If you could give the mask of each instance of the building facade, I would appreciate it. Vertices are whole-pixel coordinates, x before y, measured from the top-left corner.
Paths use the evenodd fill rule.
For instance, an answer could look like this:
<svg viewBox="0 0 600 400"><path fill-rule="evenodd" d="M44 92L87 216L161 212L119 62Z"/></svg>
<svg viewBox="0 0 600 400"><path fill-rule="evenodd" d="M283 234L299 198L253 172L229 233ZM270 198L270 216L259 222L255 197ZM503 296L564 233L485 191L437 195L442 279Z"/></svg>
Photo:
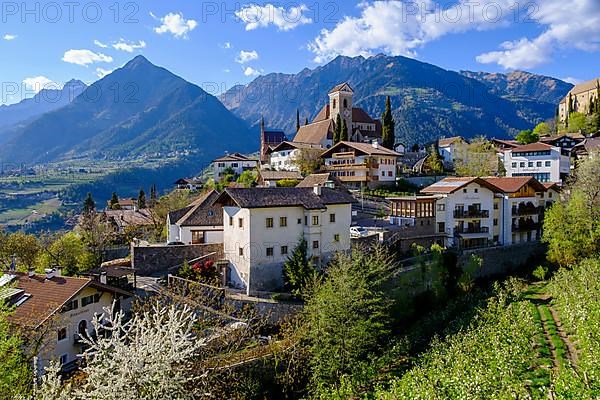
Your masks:
<svg viewBox="0 0 600 400"><path fill-rule="evenodd" d="M239 153L235 153L213 160L212 164L213 166L213 178L215 182L220 182L224 177L228 171L233 171L233 173L239 175L248 170L255 170L258 166L258 160L250 158Z"/></svg>
<svg viewBox="0 0 600 400"><path fill-rule="evenodd" d="M349 187L358 188L365 186L371 188L387 184L394 184L396 181L396 168L400 154L392 150L383 147L377 141L370 144L354 142L340 142L324 152L321 157L324 161L323 169L336 177Z"/></svg>
<svg viewBox="0 0 600 400"><path fill-rule="evenodd" d="M442 138L438 140L438 149L439 153L443 160L444 166L447 168L452 168L454 164L457 159L463 159L467 156L468 144L466 140L459 136L455 137L447 138Z"/></svg>
<svg viewBox="0 0 600 400"><path fill-rule="evenodd" d="M170 243L182 243L188 245L196 245L212 243L223 243L223 214L222 207L213 205L213 201L220 195L217 191L213 190L206 193L185 208L168 213L167 218L167 225L168 229L167 240Z"/></svg>
<svg viewBox="0 0 600 400"><path fill-rule="evenodd" d="M282 266L302 239L306 241L308 257L317 266L325 262L337 252L349 251L350 247L351 205L354 201L353 197L345 192L328 188L316 187L314 188L274 188L226 189L217 202L223 206L224 230L224 251L229 264L228 280L231 285L243 288L248 294L279 289L283 286Z"/></svg>
<svg viewBox="0 0 600 400"><path fill-rule="evenodd" d="M531 176L540 182L563 182L570 173L570 152L569 150L539 142L508 149L504 151L504 164L507 177L516 177Z"/></svg>
<svg viewBox="0 0 600 400"><path fill-rule="evenodd" d="M567 123L569 115L574 112L577 112L587 114L590 112L590 103L597 101L600 94L600 79L594 79L574 86L568 94L563 98L559 104L558 110L559 118L562 123Z"/></svg>
<svg viewBox="0 0 600 400"><path fill-rule="evenodd" d="M301 171L296 161L301 155L302 151L310 151L317 152L325 148L320 144L315 144L285 141L276 146L268 151L269 163L270 168L279 171Z"/></svg>

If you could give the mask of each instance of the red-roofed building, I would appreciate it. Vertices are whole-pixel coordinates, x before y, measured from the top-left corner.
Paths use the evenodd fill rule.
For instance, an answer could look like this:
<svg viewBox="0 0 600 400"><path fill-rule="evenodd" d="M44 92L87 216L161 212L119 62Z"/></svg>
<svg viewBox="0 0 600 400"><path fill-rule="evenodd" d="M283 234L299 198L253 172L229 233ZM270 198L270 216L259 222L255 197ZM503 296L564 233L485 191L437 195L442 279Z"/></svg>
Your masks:
<svg viewBox="0 0 600 400"><path fill-rule="evenodd" d="M40 361L38 365L39 373L43 373L43 369L53 359L59 360L65 370L75 369L83 343L79 335L94 335L92 320L95 315L104 313L104 307L111 307L114 301L118 309L129 310L132 294L123 290L92 279L60 276L59 271L47 270L46 275L9 272L0 277L0 298L10 306L15 306L14 311L9 320L29 334L30 338L39 339L40 347L37 355Z"/></svg>
<svg viewBox="0 0 600 400"><path fill-rule="evenodd" d="M541 142L537 142L504 150L504 161L507 177L515 177L532 176L541 182L564 182L565 178L570 174L570 154L569 150Z"/></svg>

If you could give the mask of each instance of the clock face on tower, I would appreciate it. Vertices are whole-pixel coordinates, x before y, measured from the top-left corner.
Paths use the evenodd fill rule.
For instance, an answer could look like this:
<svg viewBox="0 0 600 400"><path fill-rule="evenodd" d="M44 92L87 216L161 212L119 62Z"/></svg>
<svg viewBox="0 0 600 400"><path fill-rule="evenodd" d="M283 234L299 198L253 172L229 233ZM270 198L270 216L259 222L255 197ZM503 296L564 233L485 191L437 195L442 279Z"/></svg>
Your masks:
<svg viewBox="0 0 600 400"><path fill-rule="evenodd" d="M350 110L346 109L345 111L344 109L344 115L345 117L349 117L350 115Z"/></svg>

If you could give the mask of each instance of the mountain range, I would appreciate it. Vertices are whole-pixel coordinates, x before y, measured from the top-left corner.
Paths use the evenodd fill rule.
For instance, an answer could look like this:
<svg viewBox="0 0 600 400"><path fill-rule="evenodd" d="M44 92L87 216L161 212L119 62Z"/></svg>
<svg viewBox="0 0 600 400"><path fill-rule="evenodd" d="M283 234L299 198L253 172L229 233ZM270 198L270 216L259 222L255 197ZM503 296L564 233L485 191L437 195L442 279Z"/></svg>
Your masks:
<svg viewBox="0 0 600 400"><path fill-rule="evenodd" d="M386 96L391 96L398 139L408 144L425 143L438 138L459 135L470 137L483 134L500 138L510 136L539 122L553 118L557 103L573 86L557 79L523 72L496 74L466 71L454 72L409 58L379 55L371 58L340 56L327 64L311 69L306 68L296 74L274 73L259 77L248 84L235 86L217 98L163 68L154 65L142 56L138 56L122 67L87 87L81 81L71 81L58 93L43 90L35 97L13 105L0 107L0 157L3 161L32 164L84 157L95 160L138 157L146 155L159 156L175 152L193 153L204 163L226 151L250 152L258 148L258 125L262 116L270 127L283 128L291 138L295 130L296 110L300 111L302 121L313 118L328 100L327 92L338 83L349 82L354 89L354 105L363 108L376 119L382 113ZM46 101L56 98L60 101Z"/></svg>
<svg viewBox="0 0 600 400"><path fill-rule="evenodd" d="M81 157L101 159L190 151L209 159L226 151L250 151L258 146L258 135L251 135L245 123L227 110L215 97L163 68L154 65L142 56L137 56L123 67L118 69L88 87L69 104L59 109L48 112L12 132L10 140L0 146L0 156L4 160L14 162L39 163Z"/></svg>
<svg viewBox="0 0 600 400"><path fill-rule="evenodd" d="M71 80L64 85L61 89L47 88L41 90L34 96L23 100L17 103L9 105L0 105L0 142L7 140L10 132L15 130L19 126L27 123L44 114L61 108L69 104L84 91L87 87L84 83L78 80Z"/></svg>
<svg viewBox="0 0 600 400"><path fill-rule="evenodd" d="M573 86L558 79L522 72L499 74L450 71L409 58L379 55L371 58L339 56L328 64L312 69L306 68L296 74L271 73L257 78L247 85L238 85L221 95L220 99L228 109L252 126L258 125L261 117L265 118L269 126L280 128L291 134L295 131L296 119L296 110L300 111L302 124L307 117L311 121L328 101L328 91L338 83L349 82L354 90L354 105L362 108L375 118L379 118L383 110L386 96L391 96L397 138L408 144L429 142L438 138L459 135L470 137L484 134L491 137L506 138L515 135L519 130L533 127L536 123L553 118L559 101Z"/></svg>

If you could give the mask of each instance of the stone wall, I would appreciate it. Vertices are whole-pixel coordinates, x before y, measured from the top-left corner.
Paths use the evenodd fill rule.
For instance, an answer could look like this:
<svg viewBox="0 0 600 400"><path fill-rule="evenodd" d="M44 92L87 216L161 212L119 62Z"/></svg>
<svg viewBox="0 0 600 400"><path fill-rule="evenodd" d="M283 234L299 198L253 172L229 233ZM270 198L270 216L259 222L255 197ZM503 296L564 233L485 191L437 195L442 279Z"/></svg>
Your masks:
<svg viewBox="0 0 600 400"><path fill-rule="evenodd" d="M528 262L542 263L545 259L546 246L542 243L538 242L529 242L514 245L470 250L463 250L459 255L457 264L463 268L466 266L473 255L480 257L483 261L481 269L477 270L476 277L485 277L504 276L511 273Z"/></svg>
<svg viewBox="0 0 600 400"><path fill-rule="evenodd" d="M180 246L155 245L145 246L136 246L132 244L131 251L132 266L140 276L161 275L165 275L172 271L169 270L188 261L213 253L217 253L212 258L216 260L224 259L223 244L180 245Z"/></svg>

